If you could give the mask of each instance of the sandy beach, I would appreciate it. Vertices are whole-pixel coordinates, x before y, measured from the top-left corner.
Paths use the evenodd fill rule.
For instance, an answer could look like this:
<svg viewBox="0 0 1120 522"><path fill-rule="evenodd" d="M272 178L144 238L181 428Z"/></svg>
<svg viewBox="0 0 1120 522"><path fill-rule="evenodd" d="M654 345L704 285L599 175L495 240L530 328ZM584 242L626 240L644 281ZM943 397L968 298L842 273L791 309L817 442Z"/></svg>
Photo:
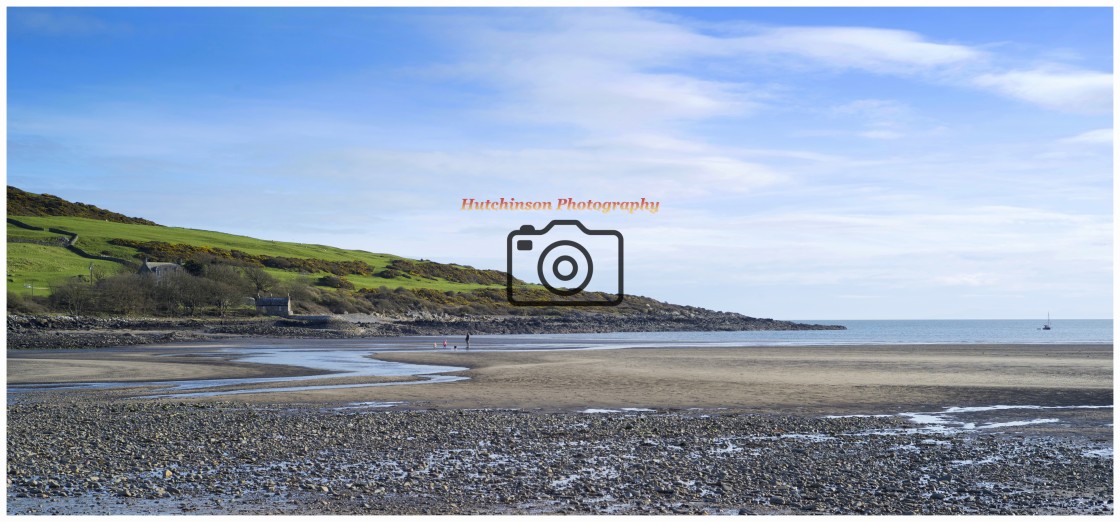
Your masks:
<svg viewBox="0 0 1120 522"><path fill-rule="evenodd" d="M387 400L420 402L438 407L628 407L703 408L724 407L791 412L877 411L889 407L911 407L982 403L1112 402L1112 347L1069 346L867 346L641 349L514 353L381 353L378 359L471 367L470 381L446 384L446 389L416 387L378 391Z"/></svg>
<svg viewBox="0 0 1120 522"><path fill-rule="evenodd" d="M1079 405L1112 403L1112 345L901 345L897 346L839 346L727 347L538 351L372 351L378 360L470 368L457 374L470 379L450 383L246 394L193 400L232 400L248 402L301 402L322 403L372 401L400 402L422 408L490 408L565 409L589 407L728 408L796 413L878 412L897 409L983 404ZM298 375L312 373L293 366L265 365L204 357L205 348L168 346L93 352L8 352L8 384L164 380Z"/></svg>

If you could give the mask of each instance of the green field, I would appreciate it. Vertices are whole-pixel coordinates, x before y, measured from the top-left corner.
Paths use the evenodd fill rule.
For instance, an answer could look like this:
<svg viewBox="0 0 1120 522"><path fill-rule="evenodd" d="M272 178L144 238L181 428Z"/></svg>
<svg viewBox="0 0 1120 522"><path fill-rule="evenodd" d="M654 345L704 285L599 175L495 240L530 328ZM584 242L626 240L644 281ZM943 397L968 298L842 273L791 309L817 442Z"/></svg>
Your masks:
<svg viewBox="0 0 1120 522"><path fill-rule="evenodd" d="M24 228L17 227L9 223L7 226L7 236L9 239L16 238L37 240L52 239L58 238L63 236L45 230L41 231L24 229Z"/></svg>
<svg viewBox="0 0 1120 522"><path fill-rule="evenodd" d="M77 246L90 253L135 260L136 249L107 243L116 238L140 241L156 241L239 250L250 254L334 261L356 260L366 262L379 272L395 259L404 259L398 256L319 245L262 240L249 237L216 232L174 227L161 227L120 223L72 217L30 217L14 216L22 222L44 228L57 228L78 234ZM88 275L89 260L61 247L8 242L8 291L20 294L31 294L28 284L34 284L35 295L47 295L50 286L80 274ZM390 279L374 276L346 275L356 288L401 287L412 289L427 288L443 291L465 291L494 285L480 285L409 276ZM43 239L63 236L49 232L28 230L8 224L7 233L9 238ZM265 269L280 280L290 280L302 276L297 272L272 269ZM106 261L94 261L95 265L111 274L123 269L122 265ZM308 274L315 280L326 273Z"/></svg>
<svg viewBox="0 0 1120 522"><path fill-rule="evenodd" d="M17 294L42 296L49 295L51 285L59 283L76 276L89 276L89 266L92 261L97 270L110 275L124 269L122 265L112 262L85 259L63 248L23 243L7 243L7 282L8 290Z"/></svg>
<svg viewBox="0 0 1120 522"><path fill-rule="evenodd" d="M107 244L110 239L119 238L140 241L157 241L198 245L240 250L247 253L298 258L310 258L330 260L362 260L379 269L398 256L317 245L262 240L249 237L216 232L174 227L158 227L128 224L69 217L18 217L20 221L44 228L54 227L76 233L80 236L78 246L91 253L100 254L104 252L117 257L131 257L135 251L130 248ZM14 227L9 224L9 234Z"/></svg>

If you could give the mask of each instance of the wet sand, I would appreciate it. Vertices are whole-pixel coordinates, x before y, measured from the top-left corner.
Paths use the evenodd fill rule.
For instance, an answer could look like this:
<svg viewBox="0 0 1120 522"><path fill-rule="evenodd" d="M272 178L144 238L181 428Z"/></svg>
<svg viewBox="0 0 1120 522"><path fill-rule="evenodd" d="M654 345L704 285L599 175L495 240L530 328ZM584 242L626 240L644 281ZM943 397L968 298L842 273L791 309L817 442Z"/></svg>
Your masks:
<svg viewBox="0 0 1120 522"><path fill-rule="evenodd" d="M638 348L606 350L377 352L373 357L387 361L466 367L468 380L450 383L246 394L212 398L245 402L292 403L336 403L370 401L402 402L413 408L482 408L565 409L590 407L707 408L723 407L747 410L795 413L864 413L956 405L1022 404L1053 405L1112 404L1112 345L901 345L889 346ZM8 352L9 384L122 380L164 380L226 377L298 375L300 368L219 361L189 355L194 348L157 347L115 352ZM180 357L157 356L172 353Z"/></svg>
<svg viewBox="0 0 1120 522"><path fill-rule="evenodd" d="M300 367L244 363L225 357L203 357L196 353L165 348L144 348L118 351L111 350L94 352L89 350L9 351L7 362L7 384L30 384L100 382L130 382L236 378L282 377L322 373Z"/></svg>
<svg viewBox="0 0 1120 522"><path fill-rule="evenodd" d="M379 391L383 400L422 402L439 407L656 407L661 408L726 407L793 412L878 411L887 406L935 406L961 404L1005 404L1095 403L1112 404L1112 346L831 346L827 347L771 347L600 350L575 352L486 353L384 353L376 356L384 360L467 366L471 380L447 385L446 389L414 387Z"/></svg>

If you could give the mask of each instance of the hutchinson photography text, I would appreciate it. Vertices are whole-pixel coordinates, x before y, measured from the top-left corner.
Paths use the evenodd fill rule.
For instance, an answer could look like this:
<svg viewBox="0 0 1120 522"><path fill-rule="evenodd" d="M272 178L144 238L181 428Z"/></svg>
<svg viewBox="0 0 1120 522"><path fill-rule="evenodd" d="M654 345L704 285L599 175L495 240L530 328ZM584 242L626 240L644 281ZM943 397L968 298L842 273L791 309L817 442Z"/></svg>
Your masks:
<svg viewBox="0 0 1120 522"><path fill-rule="evenodd" d="M619 201L576 200L572 198L558 198L555 202L551 201L520 201L514 198L506 198L502 197L495 200L490 199L480 200L473 198L463 198L461 207L463 211L546 211L554 210L559 211L590 211L608 213L618 211L632 214L639 212L658 213L660 209L660 201L649 201L644 197L637 200Z"/></svg>

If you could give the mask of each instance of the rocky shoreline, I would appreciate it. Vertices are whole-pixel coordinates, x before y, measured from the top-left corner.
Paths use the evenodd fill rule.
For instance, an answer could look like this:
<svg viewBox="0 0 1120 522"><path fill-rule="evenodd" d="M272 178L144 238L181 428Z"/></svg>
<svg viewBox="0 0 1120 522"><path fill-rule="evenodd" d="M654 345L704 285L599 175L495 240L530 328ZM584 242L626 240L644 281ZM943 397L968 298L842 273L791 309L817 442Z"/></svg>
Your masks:
<svg viewBox="0 0 1120 522"><path fill-rule="evenodd" d="M93 401L50 400L8 405L8 514L572 514L1112 514L1113 466L1107 442L1064 437L986 433L964 435L914 429L915 425L899 418L863 417L830 418L751 414L724 410L644 411L605 413L501 411L389 411L376 406L327 408L302 405Z"/></svg>
<svg viewBox="0 0 1120 522"><path fill-rule="evenodd" d="M837 330L845 327L832 325L818 325L752 318L737 314L716 312L668 313L623 316L578 312L559 316L502 316L464 317L424 314L402 317L346 316L326 316L286 318L259 317L218 319L176 318L107 318L82 316L8 315L6 324L8 349L90 348L246 337L305 338L329 339L379 337L410 335L445 335L466 332L478 334L595 333L619 332L803 330Z"/></svg>

